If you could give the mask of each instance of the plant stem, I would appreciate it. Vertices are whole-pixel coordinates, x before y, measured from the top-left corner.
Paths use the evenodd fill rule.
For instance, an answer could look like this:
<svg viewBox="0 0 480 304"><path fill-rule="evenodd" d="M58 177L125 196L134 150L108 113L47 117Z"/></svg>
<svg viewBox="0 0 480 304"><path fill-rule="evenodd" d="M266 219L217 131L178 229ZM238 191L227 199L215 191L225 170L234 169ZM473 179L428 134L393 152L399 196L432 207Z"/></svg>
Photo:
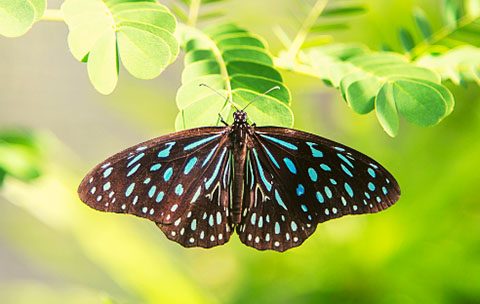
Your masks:
<svg viewBox="0 0 480 304"><path fill-rule="evenodd" d="M306 38L311 28L314 24L325 8L329 0L317 0L317 1L302 25L292 43L287 51L289 59L293 61L296 57Z"/></svg>
<svg viewBox="0 0 480 304"><path fill-rule="evenodd" d="M292 72L319 79L318 75L312 67L308 65L303 64L296 62L293 64L290 62L286 62L280 58L276 57L273 58L275 67L283 70Z"/></svg>
<svg viewBox="0 0 480 304"><path fill-rule="evenodd" d="M63 14L60 9L46 9L43 15L40 19L40 20L45 21L51 21L60 22L64 22L64 19Z"/></svg>
<svg viewBox="0 0 480 304"><path fill-rule="evenodd" d="M199 11L201 3L201 0L191 0L191 3L189 9L189 14L187 24L190 26L195 26L197 22Z"/></svg>
<svg viewBox="0 0 480 304"><path fill-rule="evenodd" d="M479 16L466 15L459 19L456 27L446 26L442 28L436 32L427 40L425 40L418 44L409 52L409 56L412 60L425 53L431 46L436 44L451 35L458 30L469 25L474 22L480 18Z"/></svg>

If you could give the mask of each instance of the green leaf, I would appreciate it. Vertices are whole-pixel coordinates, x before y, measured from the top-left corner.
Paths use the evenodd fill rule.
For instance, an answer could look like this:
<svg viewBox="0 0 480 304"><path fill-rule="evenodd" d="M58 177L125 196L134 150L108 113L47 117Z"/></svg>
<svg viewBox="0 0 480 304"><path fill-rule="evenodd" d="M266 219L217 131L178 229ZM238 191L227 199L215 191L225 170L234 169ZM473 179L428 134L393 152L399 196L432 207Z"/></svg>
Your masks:
<svg viewBox="0 0 480 304"><path fill-rule="evenodd" d="M377 118L383 128L388 135L394 137L398 134L399 126L399 121L396 103L395 99L393 95L393 90L392 83L388 82L383 85L375 99L376 113Z"/></svg>
<svg viewBox="0 0 480 304"><path fill-rule="evenodd" d="M89 53L87 65L89 78L92 83L99 92L103 94L108 94L112 92L116 86L118 78L118 63L117 54L116 37L114 33L106 31L103 36L98 39Z"/></svg>
<svg viewBox="0 0 480 304"><path fill-rule="evenodd" d="M250 101L255 100L247 109L250 120L258 125L274 125L290 127L293 125L293 115L289 107L291 97L289 91L283 83L281 74L274 68L272 59L266 48L266 43L259 37L232 24L225 24L209 28L202 32L189 28L184 28L180 36L185 37L184 45L186 45L185 68L182 74L182 85L177 93L176 102L180 111L176 120L176 128L180 129L219 124L218 114L231 123L235 107L241 108L247 105ZM276 86L281 88L262 96L264 92ZM219 93L217 93L199 84L206 84Z"/></svg>
<svg viewBox="0 0 480 304"><path fill-rule="evenodd" d="M401 44L404 50L408 52L415 46L415 42L411 33L407 29L403 28L402 27L399 31L399 35Z"/></svg>
<svg viewBox="0 0 480 304"><path fill-rule="evenodd" d="M349 26L347 24L343 23L325 23L321 22L323 23L318 23L313 26L312 27L310 30L311 33L315 33L328 31L339 30L344 30L349 28Z"/></svg>
<svg viewBox="0 0 480 304"><path fill-rule="evenodd" d="M404 116L408 121L421 126L431 126L440 122L444 117L450 113L453 107L453 99L446 88L438 84L424 80L402 79L392 83L393 89L393 95L397 106L398 112Z"/></svg>
<svg viewBox="0 0 480 304"><path fill-rule="evenodd" d="M156 77L171 63L177 58L179 50L178 44L173 34L176 28L176 20L166 7L153 1L123 0L66 0L61 7L70 31L68 41L71 52L77 60L87 62L90 80L96 89L103 94L110 94L116 86L119 71L118 64L120 60L128 71L134 76L141 79L151 79Z"/></svg>
<svg viewBox="0 0 480 304"><path fill-rule="evenodd" d="M480 48L469 46L460 46L449 51L443 54L437 55L427 54L417 59L417 65L431 69L435 71L441 76L443 80L449 80L458 85L465 82L474 82L480 85Z"/></svg>
<svg viewBox="0 0 480 304"><path fill-rule="evenodd" d="M46 8L46 0L0 0L0 35L3 35L7 37L17 37L23 35L31 28L34 23L42 17Z"/></svg>
<svg viewBox="0 0 480 304"><path fill-rule="evenodd" d="M365 7L360 5L353 5L349 6L344 6L330 7L326 9L322 12L322 17L339 17L356 15L365 13L367 11Z"/></svg>
<svg viewBox="0 0 480 304"><path fill-rule="evenodd" d="M437 123L452 112L454 103L452 95L445 87L440 84L441 79L438 75L430 70L416 65L407 61L405 57L392 53L367 53L363 48L356 55L340 57L338 52L331 52L331 48L320 47L311 49L305 52L302 62L312 68L312 74L340 89L344 98L352 109L359 114L366 114L376 109L377 118L382 126L389 135L394 136L399 132L398 114L404 116L408 121L424 126L429 126ZM343 45L339 45L346 50L355 50L357 49Z"/></svg>
<svg viewBox="0 0 480 304"><path fill-rule="evenodd" d="M135 27L123 26L121 31L117 33L118 44L122 46L119 51L122 62L126 69L134 76L141 79L151 79L160 74L169 63L172 55L168 44L158 36L148 31L141 30Z"/></svg>
<svg viewBox="0 0 480 304"><path fill-rule="evenodd" d="M6 176L11 176L23 181L30 181L40 176L40 162L41 158L39 148L35 136L30 132L18 130L8 130L0 132L0 187Z"/></svg>
<svg viewBox="0 0 480 304"><path fill-rule="evenodd" d="M425 14L423 10L419 8L415 8L414 11L414 19L416 24L419 29L421 34L424 39L429 39L432 35L432 28L428 20L425 15Z"/></svg>
<svg viewBox="0 0 480 304"><path fill-rule="evenodd" d="M462 14L462 10L460 1L456 0L443 0L443 18L446 25L450 27L456 27L457 23L457 21L461 18Z"/></svg>

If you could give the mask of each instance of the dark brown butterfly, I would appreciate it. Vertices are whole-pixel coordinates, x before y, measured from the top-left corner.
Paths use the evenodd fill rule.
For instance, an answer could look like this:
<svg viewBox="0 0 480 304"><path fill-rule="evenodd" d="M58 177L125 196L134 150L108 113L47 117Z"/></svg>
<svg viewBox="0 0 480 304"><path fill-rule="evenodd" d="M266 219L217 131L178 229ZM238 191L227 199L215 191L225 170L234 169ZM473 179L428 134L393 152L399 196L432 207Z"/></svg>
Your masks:
<svg viewBox="0 0 480 304"><path fill-rule="evenodd" d="M361 153L343 145L315 135L292 129L276 127L258 127L248 124L247 115L242 109L234 112L234 124L223 127L205 127L187 130L159 137L124 150L96 166L83 180L78 190L81 200L94 209L111 212L128 213L154 221L168 238L186 247L201 247L208 248L226 243L235 230L243 243L257 249L283 251L301 244L314 232L318 223L349 214L375 213L387 208L396 202L400 195L399 186L391 174L375 161Z"/></svg>

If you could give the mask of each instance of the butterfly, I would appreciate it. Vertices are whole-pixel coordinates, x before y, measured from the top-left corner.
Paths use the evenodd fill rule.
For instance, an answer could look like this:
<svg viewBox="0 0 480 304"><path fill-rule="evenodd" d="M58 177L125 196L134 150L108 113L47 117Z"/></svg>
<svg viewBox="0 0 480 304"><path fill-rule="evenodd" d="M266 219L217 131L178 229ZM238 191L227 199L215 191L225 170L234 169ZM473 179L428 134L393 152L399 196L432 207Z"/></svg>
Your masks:
<svg viewBox="0 0 480 304"><path fill-rule="evenodd" d="M318 223L350 214L374 213L386 209L399 199L400 188L393 176L382 166L367 156L351 148L319 136L293 129L277 127L258 127L247 122L247 112L238 109L233 113L234 124L216 127L203 127L176 132L147 141L127 149L109 158L91 170L82 181L78 190L81 200L94 209L111 212L132 214L155 222L168 238L186 247L201 247L208 248L227 243L235 230L243 244L261 250L273 250L281 252L300 245L314 232Z"/></svg>

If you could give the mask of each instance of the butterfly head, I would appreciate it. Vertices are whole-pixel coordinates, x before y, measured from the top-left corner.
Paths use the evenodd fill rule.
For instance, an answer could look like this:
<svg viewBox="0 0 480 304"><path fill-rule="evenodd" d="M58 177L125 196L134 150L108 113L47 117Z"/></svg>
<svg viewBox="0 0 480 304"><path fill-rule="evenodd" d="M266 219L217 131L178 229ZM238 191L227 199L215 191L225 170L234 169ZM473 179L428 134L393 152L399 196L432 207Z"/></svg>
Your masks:
<svg viewBox="0 0 480 304"><path fill-rule="evenodd" d="M234 122L237 124L243 124L247 122L247 113L245 111L241 110L238 110L233 113Z"/></svg>

